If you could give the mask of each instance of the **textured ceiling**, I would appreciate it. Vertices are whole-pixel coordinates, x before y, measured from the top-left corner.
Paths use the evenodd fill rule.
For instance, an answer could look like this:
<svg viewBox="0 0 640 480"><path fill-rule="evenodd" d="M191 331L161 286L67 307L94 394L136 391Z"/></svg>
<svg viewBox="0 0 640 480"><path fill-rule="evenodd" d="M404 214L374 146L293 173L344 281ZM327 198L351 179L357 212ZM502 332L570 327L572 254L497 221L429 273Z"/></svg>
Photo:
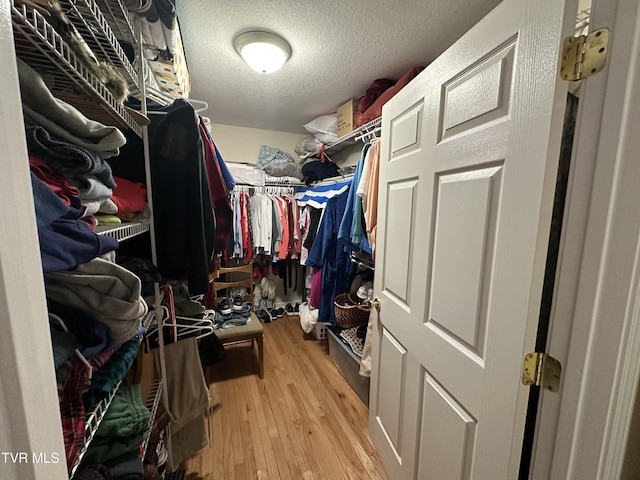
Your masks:
<svg viewBox="0 0 640 480"><path fill-rule="evenodd" d="M192 83L191 98L207 101L209 108L203 115L209 116L214 123L298 133L304 133L303 125L319 115L332 112L348 99L360 97L376 78L398 78L412 66L428 64L495 6L499 0L318 0L314 1L272 0L263 1L235 0L219 1L197 0L177 0L177 10ZM252 71L234 50L233 39L240 31L262 29L272 31L287 39L292 48L291 59L277 72L266 75Z"/></svg>

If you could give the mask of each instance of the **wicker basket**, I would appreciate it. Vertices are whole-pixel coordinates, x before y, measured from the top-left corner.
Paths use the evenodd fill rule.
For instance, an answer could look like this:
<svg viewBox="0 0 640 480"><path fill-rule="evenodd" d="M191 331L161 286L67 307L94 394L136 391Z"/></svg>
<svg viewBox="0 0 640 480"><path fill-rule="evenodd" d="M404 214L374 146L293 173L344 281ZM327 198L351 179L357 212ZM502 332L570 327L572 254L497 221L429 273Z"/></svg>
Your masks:
<svg viewBox="0 0 640 480"><path fill-rule="evenodd" d="M337 325L343 328L347 328L361 325L367 322L370 314L370 307L359 303L358 299L353 295L348 293L344 293L336 296L334 300L335 316Z"/></svg>

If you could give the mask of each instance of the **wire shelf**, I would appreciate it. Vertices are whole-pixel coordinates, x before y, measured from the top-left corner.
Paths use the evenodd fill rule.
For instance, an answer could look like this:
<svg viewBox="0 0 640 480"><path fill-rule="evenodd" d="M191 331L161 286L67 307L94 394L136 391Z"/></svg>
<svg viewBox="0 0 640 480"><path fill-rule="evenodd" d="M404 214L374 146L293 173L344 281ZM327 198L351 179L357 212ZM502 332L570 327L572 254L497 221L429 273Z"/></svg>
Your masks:
<svg viewBox="0 0 640 480"><path fill-rule="evenodd" d="M12 5L12 18L16 51L17 55L41 74L56 97L72 104L87 117L103 123L132 129L138 136L142 136L142 129L127 112L122 104L118 103L102 82L100 82L76 56L62 38L38 11Z"/></svg>
<svg viewBox="0 0 640 480"><path fill-rule="evenodd" d="M82 447L77 456L70 473L70 478L73 478L75 473L88 449L90 444L94 437L117 392L122 382L118 382L107 398L96 404L86 418L85 432Z"/></svg>
<svg viewBox="0 0 640 480"><path fill-rule="evenodd" d="M112 29L94 0L61 0L61 5L83 39L97 57L110 63L116 67L128 82L130 89L139 89L138 76L122 48Z"/></svg>
<svg viewBox="0 0 640 480"><path fill-rule="evenodd" d="M142 222L128 222L115 226L97 226L94 230L96 234L110 236L121 242L149 231L150 225L148 221Z"/></svg>
<svg viewBox="0 0 640 480"><path fill-rule="evenodd" d="M338 146L347 142L355 143L358 136L365 134L371 131L380 125L383 118L379 117L355 129L351 132L337 139L337 141L327 145L325 145L324 151L326 152L331 150ZM317 150L317 151L313 153L309 153L302 156L300 158L305 160L318 154L321 150Z"/></svg>
<svg viewBox="0 0 640 480"><path fill-rule="evenodd" d="M142 458L145 458L147 449L149 442L152 429L156 418L162 395L162 384L158 379L152 386L146 405L150 412L150 418L147 432L142 445Z"/></svg>
<svg viewBox="0 0 640 480"><path fill-rule="evenodd" d="M120 1L121 0L96 0L98 5L103 13L110 26L117 38L132 44L137 44L137 38L133 24L129 13Z"/></svg>

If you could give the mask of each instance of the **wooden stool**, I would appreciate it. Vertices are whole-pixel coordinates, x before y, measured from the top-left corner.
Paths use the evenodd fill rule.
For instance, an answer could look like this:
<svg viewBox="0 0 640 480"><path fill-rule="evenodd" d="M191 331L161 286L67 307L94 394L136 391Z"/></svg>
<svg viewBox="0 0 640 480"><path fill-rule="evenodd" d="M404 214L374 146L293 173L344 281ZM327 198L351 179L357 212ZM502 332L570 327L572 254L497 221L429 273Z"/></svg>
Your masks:
<svg viewBox="0 0 640 480"><path fill-rule="evenodd" d="M254 339L258 349L258 355L259 375L261 379L264 378L264 360L263 337L263 328L262 324L253 311L251 314L251 321L245 325L237 326L219 330L215 330L216 335L223 345L227 345L251 341L253 347Z"/></svg>
<svg viewBox="0 0 640 480"><path fill-rule="evenodd" d="M264 367L263 328L262 324L253 311L253 306L250 315L250 321L245 325L241 325L213 331L223 345L228 345L250 341L253 350L254 340L258 348L258 355L259 375L261 379L264 378ZM254 287L252 275L253 269L252 264L247 264L229 267L222 267L218 272L220 277L216 279L211 279L214 292L217 296L218 291L241 287L246 288L248 293L245 297L245 301L249 299L253 304L253 287ZM220 276L232 274L236 277L241 277L234 280L230 279L221 280ZM231 303L233 299L229 299Z"/></svg>

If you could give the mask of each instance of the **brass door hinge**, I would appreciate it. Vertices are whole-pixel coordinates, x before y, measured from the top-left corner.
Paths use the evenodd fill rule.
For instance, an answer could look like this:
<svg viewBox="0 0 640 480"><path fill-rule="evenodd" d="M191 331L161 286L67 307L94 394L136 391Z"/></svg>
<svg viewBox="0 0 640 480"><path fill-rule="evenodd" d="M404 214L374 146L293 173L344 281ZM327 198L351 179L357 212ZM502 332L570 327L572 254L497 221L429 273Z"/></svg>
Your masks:
<svg viewBox="0 0 640 480"><path fill-rule="evenodd" d="M577 81L597 73L603 69L606 61L609 35L609 30L605 28L594 31L585 36L573 37L566 37L563 43L561 68L560 75L562 79L570 81Z"/></svg>
<svg viewBox="0 0 640 480"><path fill-rule="evenodd" d="M522 374L522 383L525 385L535 385L554 392L559 390L561 370L561 365L559 361L545 353L536 352L526 354L523 361Z"/></svg>

